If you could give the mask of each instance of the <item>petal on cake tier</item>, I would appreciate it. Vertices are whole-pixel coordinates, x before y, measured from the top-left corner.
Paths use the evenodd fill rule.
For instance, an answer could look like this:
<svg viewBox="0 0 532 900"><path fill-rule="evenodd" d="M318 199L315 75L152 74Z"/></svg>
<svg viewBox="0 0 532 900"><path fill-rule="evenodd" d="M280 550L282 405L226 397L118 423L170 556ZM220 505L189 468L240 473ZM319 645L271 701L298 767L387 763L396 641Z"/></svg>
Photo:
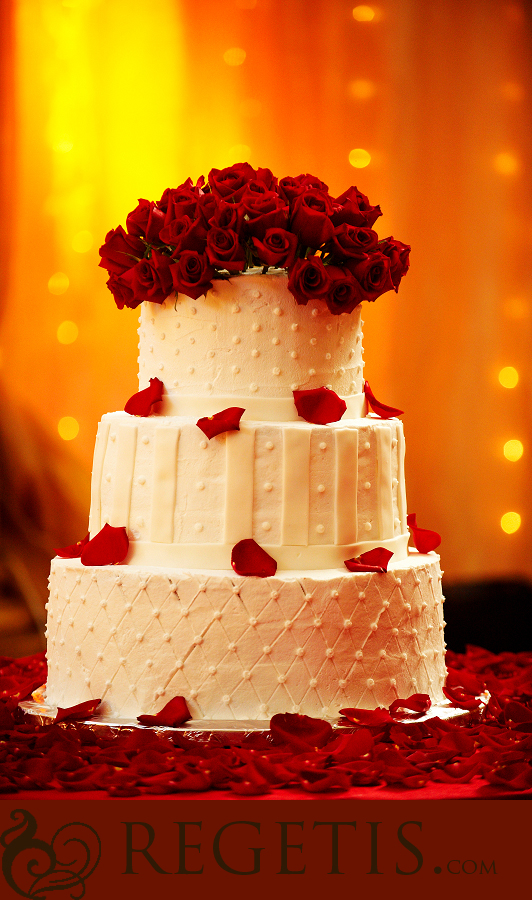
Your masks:
<svg viewBox="0 0 532 900"><path fill-rule="evenodd" d="M345 401L332 390L323 386L315 389L293 390L294 401L298 414L302 418L311 423L324 425L341 420L346 410L347 406Z"/></svg>
<svg viewBox="0 0 532 900"><path fill-rule="evenodd" d="M271 577L276 574L277 566L276 561L258 544L252 539L245 539L240 541L233 547L231 557L231 564L237 575L244 576Z"/></svg>
<svg viewBox="0 0 532 900"><path fill-rule="evenodd" d="M146 417L151 414L153 404L160 401L163 395L164 383L157 378L150 378L149 383L149 387L133 395L127 402L124 408L125 412L135 416Z"/></svg>
<svg viewBox="0 0 532 900"><path fill-rule="evenodd" d="M420 553L427 553L437 548L441 542L441 537L439 533L426 529L419 528L417 525L415 512L407 515L407 524L411 531L414 545Z"/></svg>
<svg viewBox="0 0 532 900"><path fill-rule="evenodd" d="M69 559L82 557L81 556L84 547L88 544L90 537L89 533L81 540L76 543L60 549L56 548L54 550L55 555L59 557Z"/></svg>
<svg viewBox="0 0 532 900"><path fill-rule="evenodd" d="M229 407L209 417L198 418L197 425L209 439L219 434L229 431L239 430L239 422L246 409L239 407Z"/></svg>
<svg viewBox="0 0 532 900"><path fill-rule="evenodd" d="M356 572L378 572L383 573L387 571L388 564L393 555L393 552L383 547L377 547L362 554L358 557L345 560L344 563L349 571Z"/></svg>
<svg viewBox="0 0 532 900"><path fill-rule="evenodd" d="M54 722L71 721L89 718L96 712L97 708L101 704L101 699L93 699L68 708L58 708Z"/></svg>
<svg viewBox="0 0 532 900"><path fill-rule="evenodd" d="M274 744L289 744L301 750L305 750L311 747L322 747L334 737L330 723L320 719L298 714L283 713L274 715L270 721L270 731Z"/></svg>
<svg viewBox="0 0 532 900"><path fill-rule="evenodd" d="M171 727L177 727L190 719L191 715L183 696L177 696L171 699L156 715L141 715L137 717L139 722L143 725L150 726L159 725Z"/></svg>
<svg viewBox="0 0 532 900"><path fill-rule="evenodd" d="M402 717L405 711L407 713L413 712L418 714L422 714L428 711L431 706L431 700L428 694L415 694L406 699L396 699L389 707L390 714L394 717Z"/></svg>
<svg viewBox="0 0 532 900"><path fill-rule="evenodd" d="M124 560L128 552L129 541L125 527L114 527L106 523L98 534L85 545L81 554L81 563L86 566L94 565L99 566L118 564Z"/></svg>
<svg viewBox="0 0 532 900"><path fill-rule="evenodd" d="M372 411L379 416L386 419L402 415L403 411L399 409L383 404L377 400L372 391L368 382L364 381L364 391L369 405Z"/></svg>

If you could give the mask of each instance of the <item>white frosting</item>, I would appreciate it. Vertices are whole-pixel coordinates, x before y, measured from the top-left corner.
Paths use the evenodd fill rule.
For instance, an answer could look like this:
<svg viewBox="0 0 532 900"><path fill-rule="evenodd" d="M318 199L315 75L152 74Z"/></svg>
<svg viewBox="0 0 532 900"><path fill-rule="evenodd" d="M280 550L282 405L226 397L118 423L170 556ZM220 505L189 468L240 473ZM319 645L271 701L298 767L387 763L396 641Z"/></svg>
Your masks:
<svg viewBox="0 0 532 900"><path fill-rule="evenodd" d="M48 615L48 703L64 707L102 697L105 712L124 717L156 712L175 695L184 695L194 718L223 719L266 719L276 713L296 710L303 714L337 716L341 707L387 707L394 699L427 692L435 703L443 700L441 689L445 676L442 603L438 557L417 555L391 565L387 574L351 574L343 570L288 572L268 579L241 578L230 572L207 572L134 566L83 567L78 560L55 560L52 565L51 592Z"/></svg>

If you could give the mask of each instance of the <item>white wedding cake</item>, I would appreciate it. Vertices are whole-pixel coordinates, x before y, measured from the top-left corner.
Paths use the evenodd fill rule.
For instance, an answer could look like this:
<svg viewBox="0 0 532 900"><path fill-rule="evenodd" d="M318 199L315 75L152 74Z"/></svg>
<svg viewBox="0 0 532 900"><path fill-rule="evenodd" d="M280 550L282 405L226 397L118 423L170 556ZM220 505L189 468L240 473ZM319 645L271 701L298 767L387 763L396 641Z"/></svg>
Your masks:
<svg viewBox="0 0 532 900"><path fill-rule="evenodd" d="M193 720L268 720L274 713L292 712L335 718L343 707L377 708L417 693L427 693L434 704L442 701L445 675L441 578L438 555L409 549L402 422L396 417L370 413L365 389L360 301L344 314L321 297L303 296L293 286L293 262L286 267L224 271L207 257L216 272L205 291L196 297L166 289L141 304L139 335L139 391L161 382L162 398L140 416L118 411L104 415L96 438L89 526L91 541L109 525L126 536L127 556L115 564L86 564L85 556L52 560L47 626L48 658L47 704L64 708L100 697L103 712L122 718L156 713L174 696L184 696ZM323 390L346 405L342 417L323 424L300 417L294 401L299 392ZM250 574L235 558L235 547L247 548L252 540L273 563L268 574ZM197 421L235 407L243 411L239 424L208 438ZM365 566L359 557L377 547L393 553L387 567ZM189 182L181 187L202 198L210 192ZM142 240L149 244L149 226L143 225ZM153 209L169 215L161 200Z"/></svg>

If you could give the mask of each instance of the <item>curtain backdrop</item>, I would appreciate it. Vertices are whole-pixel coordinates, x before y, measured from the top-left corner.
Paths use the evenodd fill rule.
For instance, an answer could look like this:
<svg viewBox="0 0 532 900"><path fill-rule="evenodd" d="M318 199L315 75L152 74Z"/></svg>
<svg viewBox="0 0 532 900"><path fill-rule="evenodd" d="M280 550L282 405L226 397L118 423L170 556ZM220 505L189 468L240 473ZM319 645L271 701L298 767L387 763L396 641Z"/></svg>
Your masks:
<svg viewBox="0 0 532 900"><path fill-rule="evenodd" d="M529 4L518 0L383 0L360 7L350 0L1 0L2 87L1 272L1 378L8 397L46 428L58 453L67 450L57 424L67 416L68 450L83 468L72 484L72 495L86 502L96 424L104 412L120 408L136 388L136 313L116 310L99 265L98 248L109 229L123 223L140 196L156 200L165 188L243 159L272 169L277 176L316 173L336 195L354 183L385 213L375 224L381 238L391 234L412 245L411 268L397 295L388 293L364 309L366 375L379 399L403 409L407 446L407 497L420 525L442 532L442 564L448 580L507 575L531 575L531 253L530 100L531 20ZM511 535L501 530L501 517L509 511L521 514L521 527ZM348 156L355 147L368 151L372 161L364 168L353 168ZM513 389L500 385L499 372L512 365L520 378ZM522 458L510 461L502 450L509 439L523 443Z"/></svg>

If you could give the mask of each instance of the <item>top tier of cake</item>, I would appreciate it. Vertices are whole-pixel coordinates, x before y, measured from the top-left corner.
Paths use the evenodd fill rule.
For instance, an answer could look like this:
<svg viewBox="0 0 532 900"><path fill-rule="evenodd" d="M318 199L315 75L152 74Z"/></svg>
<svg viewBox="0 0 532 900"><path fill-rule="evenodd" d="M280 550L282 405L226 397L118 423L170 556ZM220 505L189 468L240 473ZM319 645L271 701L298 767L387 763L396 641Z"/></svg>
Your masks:
<svg viewBox="0 0 532 900"><path fill-rule="evenodd" d="M366 413L363 390L363 357L360 305L350 314L332 315L323 301L310 301L306 306L298 305L287 287L286 273L247 274L227 280L215 280L212 290L194 301L183 295L169 297L163 304L142 303L139 333L139 388L147 388L150 378L159 378L165 385L165 397L160 412L164 415L211 415L228 406L241 406L247 410L243 418L261 421L292 421L298 418L292 391L328 386L345 399L348 406L345 418L359 418Z"/></svg>

